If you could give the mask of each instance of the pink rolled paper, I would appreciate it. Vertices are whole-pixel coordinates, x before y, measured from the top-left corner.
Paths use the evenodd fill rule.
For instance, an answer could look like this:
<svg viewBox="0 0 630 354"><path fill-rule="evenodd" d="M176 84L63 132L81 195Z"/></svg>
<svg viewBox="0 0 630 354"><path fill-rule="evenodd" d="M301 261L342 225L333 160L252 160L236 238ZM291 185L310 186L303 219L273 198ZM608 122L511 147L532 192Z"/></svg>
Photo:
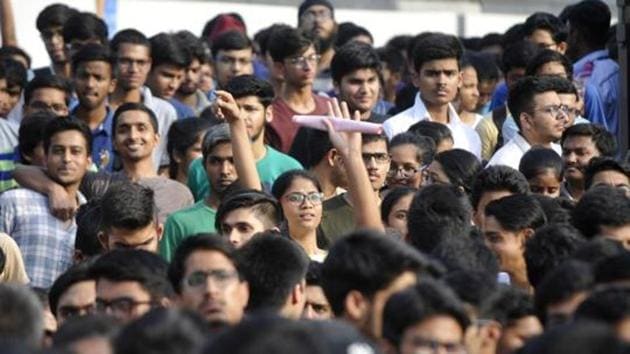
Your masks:
<svg viewBox="0 0 630 354"><path fill-rule="evenodd" d="M326 131L327 127L324 120L329 120L337 131L347 131L378 135L382 134L383 129L381 124L339 118L317 115L294 115L292 119L298 125Z"/></svg>

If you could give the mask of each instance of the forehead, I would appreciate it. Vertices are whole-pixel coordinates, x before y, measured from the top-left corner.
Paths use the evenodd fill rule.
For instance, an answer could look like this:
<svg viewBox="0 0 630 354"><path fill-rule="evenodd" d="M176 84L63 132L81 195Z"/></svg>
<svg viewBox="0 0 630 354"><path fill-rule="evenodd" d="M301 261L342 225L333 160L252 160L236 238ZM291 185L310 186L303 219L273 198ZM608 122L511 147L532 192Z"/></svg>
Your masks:
<svg viewBox="0 0 630 354"><path fill-rule="evenodd" d="M31 99L29 103L35 101L42 101L46 102L63 101L65 104L66 92L57 88L49 87L42 87L34 90L31 95Z"/></svg>
<svg viewBox="0 0 630 354"><path fill-rule="evenodd" d="M562 104L569 105L573 105L577 104L577 97L575 94L569 93L571 94L558 94L558 96Z"/></svg>
<svg viewBox="0 0 630 354"><path fill-rule="evenodd" d="M343 77L342 79L353 80L359 79L360 80L366 80L371 79L377 77L378 74L376 70L372 68L362 68L350 72Z"/></svg>
<svg viewBox="0 0 630 354"><path fill-rule="evenodd" d="M108 71L108 73L111 69L111 66L109 62L103 61L87 61L79 63L76 69L79 72L83 71L92 72L101 72Z"/></svg>
<svg viewBox="0 0 630 354"><path fill-rule="evenodd" d="M249 58L253 56L253 51L251 47L249 48L232 50L228 50L222 49L218 51L217 56L218 57L241 58Z"/></svg>
<svg viewBox="0 0 630 354"><path fill-rule="evenodd" d="M222 223L225 224L231 225L239 223L246 223L251 225L258 224L260 222L257 214L253 207L242 207L233 210L227 213L224 218Z"/></svg>
<svg viewBox="0 0 630 354"><path fill-rule="evenodd" d="M232 270L236 269L234 264L226 255L219 251L213 250L196 250L189 255L185 261L184 267L186 273L202 270L221 269Z"/></svg>
<svg viewBox="0 0 630 354"><path fill-rule="evenodd" d="M418 154L418 149L415 145L411 144L401 144L403 145L398 145L390 149L391 156L393 160L406 160L410 159L415 161Z"/></svg>
<svg viewBox="0 0 630 354"><path fill-rule="evenodd" d="M304 11L307 12L318 13L325 12L329 12L330 10L329 8L323 5L313 5L309 7Z"/></svg>
<svg viewBox="0 0 630 354"><path fill-rule="evenodd" d="M96 280L96 289L97 297L101 299L113 299L119 297L130 297L134 298L145 297L149 297L150 295L142 286L138 281L114 281L104 278L100 278Z"/></svg>
<svg viewBox="0 0 630 354"><path fill-rule="evenodd" d="M362 152L367 153L386 153L388 152L387 145L386 141L383 139L378 139L380 140L375 140L366 142L362 144Z"/></svg>
<svg viewBox="0 0 630 354"><path fill-rule="evenodd" d="M556 75L565 76L566 78L567 73L565 68L562 64L562 63L555 61L551 61L553 62L548 62L541 65L537 72L538 75Z"/></svg>
<svg viewBox="0 0 630 354"><path fill-rule="evenodd" d="M262 107L262 104L259 97L255 95L249 95L251 96L246 96L235 99L238 105L261 105Z"/></svg>
<svg viewBox="0 0 630 354"><path fill-rule="evenodd" d="M626 175L618 171L614 170L607 170L596 173L593 177L593 184L604 183L609 183L613 185L625 184L629 184L630 178Z"/></svg>
<svg viewBox="0 0 630 354"><path fill-rule="evenodd" d="M122 113L118 116L116 126L125 125L133 125L144 124L151 125L151 120L150 116L146 112L139 110L130 110Z"/></svg>
<svg viewBox="0 0 630 354"><path fill-rule="evenodd" d="M80 146L85 147L87 146L87 142L82 133L78 131L73 129L74 130L67 130L58 132L51 136L50 141L50 146Z"/></svg>
<svg viewBox="0 0 630 354"><path fill-rule="evenodd" d="M420 69L422 71L455 71L459 70L459 64L456 58L447 58L443 59L430 60L423 63Z"/></svg>
<svg viewBox="0 0 630 354"><path fill-rule="evenodd" d="M294 55L290 56L290 57L309 56L316 53L315 47L312 44L305 48L302 52L299 52Z"/></svg>
<svg viewBox="0 0 630 354"><path fill-rule="evenodd" d="M316 187L312 181L302 177L297 177L292 180L290 185L289 188L290 191L297 190L313 191L317 191Z"/></svg>
<svg viewBox="0 0 630 354"><path fill-rule="evenodd" d="M229 157L233 156L232 147L231 143L229 141L225 141L217 144L211 149L210 154L214 156Z"/></svg>
<svg viewBox="0 0 630 354"><path fill-rule="evenodd" d="M150 48L144 45L139 44L127 43L122 43L119 47L117 53L118 57L142 58L150 59Z"/></svg>
<svg viewBox="0 0 630 354"><path fill-rule="evenodd" d="M462 76L464 80L472 80L476 81L477 79L477 74L476 70L472 67L468 66L462 70Z"/></svg>
<svg viewBox="0 0 630 354"><path fill-rule="evenodd" d="M65 300L84 294L93 296L95 292L95 280L83 280L85 281L80 281L73 284L66 288L60 296L59 299L59 303L61 303Z"/></svg>
<svg viewBox="0 0 630 354"><path fill-rule="evenodd" d="M559 98L557 93L554 91L547 91L542 93L536 94L533 97L533 103L538 106L557 105L561 104L561 102Z"/></svg>
<svg viewBox="0 0 630 354"><path fill-rule="evenodd" d="M590 136L576 135L572 136L570 136L565 139L562 145L563 147L580 148L585 148L589 147L596 148L595 144Z"/></svg>
<svg viewBox="0 0 630 354"><path fill-rule="evenodd" d="M552 44L554 43L552 35L550 31L545 29L537 29L532 32L532 33L529 38L530 41L535 44Z"/></svg>

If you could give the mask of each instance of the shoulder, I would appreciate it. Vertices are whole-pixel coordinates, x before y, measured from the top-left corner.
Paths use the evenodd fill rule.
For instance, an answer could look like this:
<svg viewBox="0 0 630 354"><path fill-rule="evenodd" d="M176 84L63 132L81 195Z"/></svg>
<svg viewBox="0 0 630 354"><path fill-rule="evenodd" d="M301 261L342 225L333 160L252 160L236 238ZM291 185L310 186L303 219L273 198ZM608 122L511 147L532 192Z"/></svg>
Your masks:
<svg viewBox="0 0 630 354"><path fill-rule="evenodd" d="M15 204L19 204L23 202L35 203L40 202L46 202L47 198L46 196L30 189L24 188L15 188L6 191L0 194L0 204L7 205Z"/></svg>
<svg viewBox="0 0 630 354"><path fill-rule="evenodd" d="M194 219L200 215L215 215L216 211L207 206L203 200L202 200L186 208L177 211L168 216L167 222L184 222L190 219Z"/></svg>
<svg viewBox="0 0 630 354"><path fill-rule="evenodd" d="M297 168L302 168L302 166L297 160L292 157L277 150L270 146L267 146L267 153L263 160L268 161L273 161L273 163L280 163Z"/></svg>

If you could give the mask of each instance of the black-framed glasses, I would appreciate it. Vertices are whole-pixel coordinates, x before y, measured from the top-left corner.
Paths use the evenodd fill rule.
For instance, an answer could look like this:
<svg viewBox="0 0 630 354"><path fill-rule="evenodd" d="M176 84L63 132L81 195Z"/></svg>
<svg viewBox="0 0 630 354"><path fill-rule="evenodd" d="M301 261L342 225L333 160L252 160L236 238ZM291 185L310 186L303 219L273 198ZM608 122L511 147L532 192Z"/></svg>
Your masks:
<svg viewBox="0 0 630 354"><path fill-rule="evenodd" d="M292 65L298 67L304 67L307 63L309 64L316 65L320 62L321 56L317 54L312 54L308 56L293 57L288 59L288 62Z"/></svg>
<svg viewBox="0 0 630 354"><path fill-rule="evenodd" d="M205 271L199 270L191 273L183 279L184 284L190 287L194 288L204 286L207 284L207 279L210 278L216 285L220 287L224 287L230 284L230 282L237 278L239 274L235 271L223 270L211 270Z"/></svg>
<svg viewBox="0 0 630 354"><path fill-rule="evenodd" d="M365 164L368 164L373 158L377 164L382 164L386 163L390 161L390 156L386 153L362 153L362 158Z"/></svg>
<svg viewBox="0 0 630 354"><path fill-rule="evenodd" d="M388 171L387 176L391 178L399 175L403 178L409 178L413 176L417 173L424 170L427 166L416 166L409 164L397 165L393 163Z"/></svg>
<svg viewBox="0 0 630 354"><path fill-rule="evenodd" d="M123 297L110 300L96 299L96 311L99 313L107 313L108 308L112 313L117 314L128 315L132 313L136 307L143 305L149 305L153 306L155 304L153 300L141 301L137 301L134 299L127 297Z"/></svg>
<svg viewBox="0 0 630 354"><path fill-rule="evenodd" d="M298 192L294 192L286 195L285 198L287 201L293 204L299 205L303 204L306 199L311 203L317 205L322 203L324 198L323 194L318 192L312 192L307 194Z"/></svg>

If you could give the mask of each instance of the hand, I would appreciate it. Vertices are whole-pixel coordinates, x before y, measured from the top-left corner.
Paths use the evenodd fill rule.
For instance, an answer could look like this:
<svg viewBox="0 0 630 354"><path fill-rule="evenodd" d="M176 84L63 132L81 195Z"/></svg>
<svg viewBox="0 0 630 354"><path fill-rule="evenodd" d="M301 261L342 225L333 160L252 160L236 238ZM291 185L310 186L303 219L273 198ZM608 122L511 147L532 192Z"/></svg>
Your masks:
<svg viewBox="0 0 630 354"><path fill-rule="evenodd" d="M216 94L217 96L215 106L216 104L216 114L219 119L224 119L231 124L241 120L241 111L232 95L225 91L217 91Z"/></svg>
<svg viewBox="0 0 630 354"><path fill-rule="evenodd" d="M49 208L52 214L57 218L61 220L66 221L74 217L78 208L78 204L76 199L68 194L64 189L59 186L55 186L48 194Z"/></svg>
<svg viewBox="0 0 630 354"><path fill-rule="evenodd" d="M352 152L361 152L361 134L357 132L337 132L330 121L326 120L325 123L328 129L330 139L332 144L342 155L346 155ZM344 119L351 119L351 117L347 103L343 102L339 103L337 99L333 97L332 101L328 102L329 116ZM356 110L354 116L352 119L356 121L360 121L360 113Z"/></svg>

